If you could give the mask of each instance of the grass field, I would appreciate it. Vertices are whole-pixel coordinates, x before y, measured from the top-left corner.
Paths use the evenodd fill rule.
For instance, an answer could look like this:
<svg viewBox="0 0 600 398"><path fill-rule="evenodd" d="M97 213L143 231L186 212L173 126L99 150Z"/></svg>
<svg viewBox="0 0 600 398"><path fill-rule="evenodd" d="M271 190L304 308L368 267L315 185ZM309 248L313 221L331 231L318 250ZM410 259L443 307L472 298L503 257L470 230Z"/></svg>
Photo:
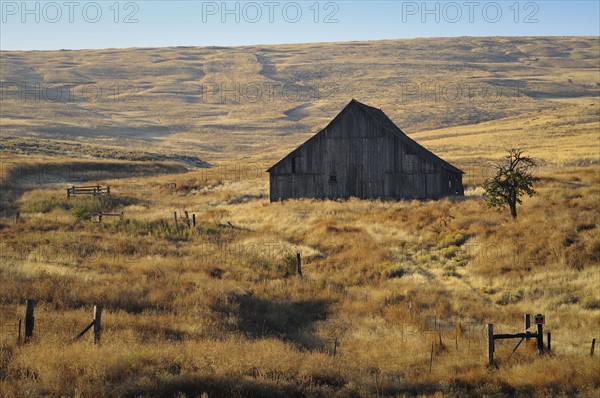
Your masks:
<svg viewBox="0 0 600 398"><path fill-rule="evenodd" d="M42 396L213 397L406 397L594 397L600 394L600 355L589 356L591 340L600 338L599 122L597 38L471 38L219 49L188 48L2 53L2 81L72 82L76 70L81 82L131 81L143 88L134 100L116 105L108 100L33 104L14 97L2 101L2 219L0 223L0 395L8 397ZM327 123L352 97L380 107L414 139L467 172L465 197L433 201L386 201L374 200L269 202L267 167ZM489 164L511 146L521 146L538 161L536 195L523 201L517 220L486 207L481 185L490 172ZM339 94L317 100L209 103L198 96L198 85L233 81L302 84L306 87L341 87ZM519 101L456 100L420 94L413 84L424 76L423 69L440 82L511 87L514 83L536 84L535 90L519 92ZM511 354L517 340L501 340L496 347L497 367L487 368L487 323L494 323L497 333L521 332L523 313L543 313L552 336L552 354L539 356L531 340ZM111 186L111 198L66 200L65 187L84 182ZM27 299L37 299L34 338L27 344L17 343L17 329ZM94 346L90 332L76 343L72 338L91 321L93 305L104 306L102 340ZM74 217L99 210L124 213L124 220L105 218L102 223ZM181 213L196 214L197 227L182 226ZM296 276L295 255L302 255L303 278ZM124 61L125 56L138 61L137 69ZM173 222L174 210L180 215L178 227ZM195 168L207 161L213 168Z"/></svg>

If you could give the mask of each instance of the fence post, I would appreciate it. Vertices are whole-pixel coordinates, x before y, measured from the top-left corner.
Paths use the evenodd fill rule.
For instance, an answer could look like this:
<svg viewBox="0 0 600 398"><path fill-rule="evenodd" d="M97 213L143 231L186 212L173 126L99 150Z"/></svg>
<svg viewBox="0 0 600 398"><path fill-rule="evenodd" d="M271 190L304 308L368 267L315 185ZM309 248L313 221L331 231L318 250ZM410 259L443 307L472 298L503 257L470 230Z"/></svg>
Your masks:
<svg viewBox="0 0 600 398"><path fill-rule="evenodd" d="M548 352L551 352L551 332L547 332L547 348Z"/></svg>
<svg viewBox="0 0 600 398"><path fill-rule="evenodd" d="M338 343L339 342L337 336L336 336L334 340L334 344L333 357L337 356L336 355Z"/></svg>
<svg viewBox="0 0 600 398"><path fill-rule="evenodd" d="M433 356L434 350L434 346L435 340L432 340L432 342L430 356L429 372L431 375L432 368Z"/></svg>
<svg viewBox="0 0 600 398"><path fill-rule="evenodd" d="M593 356L594 354L596 340L594 337L592 340L591 347L590 356Z"/></svg>
<svg viewBox="0 0 600 398"><path fill-rule="evenodd" d="M194 212L192 215L192 222L194 228L196 225L196 216Z"/></svg>
<svg viewBox="0 0 600 398"><path fill-rule="evenodd" d="M298 275L302 276L301 263L301 256L300 252L297 252L296 260L297 264L297 269Z"/></svg>
<svg viewBox="0 0 600 398"><path fill-rule="evenodd" d="M35 300L26 300L26 304L25 325L25 342L27 342L31 339L33 335L34 325L34 314Z"/></svg>
<svg viewBox="0 0 600 398"><path fill-rule="evenodd" d="M21 341L21 330L22 320L23 319L19 318L18 323L18 336L17 343L20 343Z"/></svg>
<svg viewBox="0 0 600 398"><path fill-rule="evenodd" d="M543 342L543 326L542 324L538 324L537 327L537 347L540 354L543 353L544 349Z"/></svg>
<svg viewBox="0 0 600 398"><path fill-rule="evenodd" d="M530 314L524 314L525 331L527 331L529 329L530 325Z"/></svg>
<svg viewBox="0 0 600 398"><path fill-rule="evenodd" d="M493 324L488 324L488 365L491 366L494 364L494 339L493 328Z"/></svg>
<svg viewBox="0 0 600 398"><path fill-rule="evenodd" d="M459 351L458 346L458 332L456 332L455 335L455 347L457 352ZM460 323L459 324L460 326Z"/></svg>
<svg viewBox="0 0 600 398"><path fill-rule="evenodd" d="M173 214L174 216L174 222L176 227L178 226L177 219L177 213L175 210Z"/></svg>
<svg viewBox="0 0 600 398"><path fill-rule="evenodd" d="M94 344L95 344L99 343L101 335L101 324L102 306L94 306L94 316L93 320L94 324Z"/></svg>

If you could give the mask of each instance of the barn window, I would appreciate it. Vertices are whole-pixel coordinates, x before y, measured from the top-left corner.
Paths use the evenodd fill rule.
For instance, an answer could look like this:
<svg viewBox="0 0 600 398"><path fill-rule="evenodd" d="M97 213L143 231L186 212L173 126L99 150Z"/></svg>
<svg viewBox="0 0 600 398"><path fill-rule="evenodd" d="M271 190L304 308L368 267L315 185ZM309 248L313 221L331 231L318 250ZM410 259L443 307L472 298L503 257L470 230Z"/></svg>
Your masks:
<svg viewBox="0 0 600 398"><path fill-rule="evenodd" d="M294 174L296 173L296 162L294 157L292 157L291 160L291 173Z"/></svg>
<svg viewBox="0 0 600 398"><path fill-rule="evenodd" d="M337 181L337 176L335 175L330 175L329 178L329 182L332 183L336 183Z"/></svg>

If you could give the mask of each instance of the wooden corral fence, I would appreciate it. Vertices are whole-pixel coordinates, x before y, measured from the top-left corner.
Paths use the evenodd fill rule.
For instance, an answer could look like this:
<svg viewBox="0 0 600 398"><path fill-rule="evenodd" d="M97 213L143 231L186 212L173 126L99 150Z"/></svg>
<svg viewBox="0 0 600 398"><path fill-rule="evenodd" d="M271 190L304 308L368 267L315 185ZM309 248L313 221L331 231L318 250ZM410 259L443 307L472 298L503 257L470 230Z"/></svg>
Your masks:
<svg viewBox="0 0 600 398"><path fill-rule="evenodd" d="M95 196L102 195L110 195L110 186L102 187L99 184L94 186L72 186L66 189L67 193L67 198L69 199L75 195L91 195Z"/></svg>

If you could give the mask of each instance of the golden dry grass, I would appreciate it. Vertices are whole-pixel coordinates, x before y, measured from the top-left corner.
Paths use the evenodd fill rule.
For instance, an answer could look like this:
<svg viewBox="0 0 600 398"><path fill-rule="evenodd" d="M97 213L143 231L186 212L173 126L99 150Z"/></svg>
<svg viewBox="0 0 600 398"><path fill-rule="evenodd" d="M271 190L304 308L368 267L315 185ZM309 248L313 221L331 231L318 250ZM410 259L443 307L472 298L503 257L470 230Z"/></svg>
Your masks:
<svg viewBox="0 0 600 398"><path fill-rule="evenodd" d="M412 202L301 200L268 204L266 179L218 179L202 170L181 175L135 178L109 181L117 199L112 205L126 212L126 222L75 222L66 207L62 189L44 188L29 190L20 199L21 221L2 223L3 256L1 286L2 352L0 385L5 396L72 395L91 396L198 396L204 392L211 396L453 396L520 396L593 395L600 390L600 361L589 357L589 345L600 325L599 269L600 235L597 225L600 176L594 167L541 168L537 196L524 202L517 223L506 214L488 210L479 195L459 200ZM492 321L501 332L520 331L523 312L544 313L553 336L553 355L541 357L525 346L508 360L513 344L505 341L497 345L498 370L486 369L485 324ZM26 298L38 299L35 341L26 345L16 345L16 323ZM89 322L93 304L105 305L103 341L95 347L88 337L74 344L72 337ZM175 230L171 219L173 210L196 212L198 228ZM304 279L287 275L285 255L302 252ZM434 366L429 374L429 354L434 341ZM36 202L54 198L41 213Z"/></svg>
<svg viewBox="0 0 600 398"><path fill-rule="evenodd" d="M108 50L72 52L1 53L4 83L21 79L49 84L89 80L104 85L128 81L141 88L136 101L26 102L13 99L2 102L2 133L20 137L3 141L0 240L0 395L9 397L38 396L220 397L277 396L369 397L394 396L592 397L600 394L600 356L589 357L590 339L600 337L600 262L597 69L597 38L470 38L220 49L194 48ZM437 201L299 200L269 204L267 167L326 124L352 96L381 108L416 140L466 171L467 196ZM521 146L540 162L536 196L525 199L515 223L507 213L486 209L480 185L490 172L487 163L500 157L508 146ZM314 99L210 103L199 97L199 87L220 83L288 83L325 89L336 82L340 91ZM487 369L485 325L491 321L500 332L521 332L523 312L546 314L546 330L552 332L553 354L540 357L528 343L508 357L516 341L501 341L497 347L498 368ZM521 97L479 98L402 97L400 83L423 82L433 81L510 88L512 83L537 84L535 90L520 92ZM174 175L182 166L137 161L142 155L163 153L194 156L217 166ZM89 181L111 186L111 200L65 199L65 186ZM16 344L17 323L29 298L37 299L35 336L30 344ZM103 223L75 221L70 209L79 206L126 213L124 222L106 218ZM89 323L96 303L104 306L102 343L94 346L89 335L74 343L73 336ZM171 215L186 210L197 215L197 228L174 227ZM302 253L304 278L293 275L295 252ZM118 154L122 161L83 159L99 151L98 159ZM429 367L432 342L434 351L431 373Z"/></svg>

